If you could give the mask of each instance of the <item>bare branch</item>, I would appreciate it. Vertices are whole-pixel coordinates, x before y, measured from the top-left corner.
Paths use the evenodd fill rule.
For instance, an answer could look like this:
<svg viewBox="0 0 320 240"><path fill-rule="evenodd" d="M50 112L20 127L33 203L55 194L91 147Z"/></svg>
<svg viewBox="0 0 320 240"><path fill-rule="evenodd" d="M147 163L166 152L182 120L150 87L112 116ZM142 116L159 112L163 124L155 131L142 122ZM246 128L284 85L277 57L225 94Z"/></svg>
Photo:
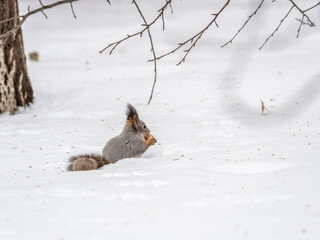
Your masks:
<svg viewBox="0 0 320 240"><path fill-rule="evenodd" d="M113 46L112 50L109 53L109 55L112 54L113 50L121 43L131 38L140 35L141 37L143 33L156 22L157 22L160 17L163 19L165 19L161 16L163 16L165 10L172 0L166 0L166 4L161 8L158 11L159 13L154 20L150 23L145 23L141 25L145 27L142 30L130 35L128 34L127 33L127 37L125 37L106 46L106 47L99 51L100 54L104 52L107 49Z"/></svg>
<svg viewBox="0 0 320 240"><path fill-rule="evenodd" d="M80 1L78 0L63 0L47 5L43 5L41 2L42 6L42 7L36 9L31 11L28 11L28 13L24 15L18 16L9 20L8 21L18 18L21 18L21 21L14 27L9 31L3 34L0 34L0 39L5 39L20 29L22 25L26 20L26 19L32 15L33 15L46 9L52 8L60 5L72 2ZM5 21L0 22L0 24L7 21L6 19Z"/></svg>
<svg viewBox="0 0 320 240"><path fill-rule="evenodd" d="M303 11L304 13L318 6L319 4L320 6L320 0L318 3L311 7Z"/></svg>
<svg viewBox="0 0 320 240"><path fill-rule="evenodd" d="M285 18L281 19L279 24L276 29L272 32L262 45L259 49L260 50L261 50L271 37L274 36L275 32L278 31L278 30L284 21L288 16L294 7L295 6L292 6L284 17Z"/></svg>
<svg viewBox="0 0 320 240"><path fill-rule="evenodd" d="M298 11L307 19L307 21L311 27L315 26L314 22L312 21L311 20L308 15L305 14L306 11L301 10L298 6L293 0L289 0ZM308 11L315 7L318 5L319 5L319 3L313 6L314 7L309 8L309 10L307 8Z"/></svg>
<svg viewBox="0 0 320 240"><path fill-rule="evenodd" d="M232 38L227 42L223 45L222 44L221 48L224 47L230 43L232 43L232 42L243 29L253 16L257 14L258 11L261 7L264 2L264 0L262 0L259 5L254 12L250 15L249 16L248 18L242 26Z"/></svg>
<svg viewBox="0 0 320 240"><path fill-rule="evenodd" d="M303 25L308 25L310 27L314 27L315 25L309 18L305 13L306 12L311 10L316 7L320 5L320 2L319 2L316 4L312 6L305 10L301 10L294 2L293 0L289 0L293 5L294 6L300 11L302 15L302 19L301 20L299 19L295 19L300 22L299 29L298 27L297 34L297 38L299 38L300 32ZM304 18L307 18L307 22L304 22Z"/></svg>
<svg viewBox="0 0 320 240"><path fill-rule="evenodd" d="M127 34L127 37L124 38L115 42L111 43L101 50L99 52L100 54L104 52L107 49L113 46L113 47L109 53L109 55L111 55L113 51L119 44L128 39L138 35L142 35L142 33L148 28L144 28L142 31L138 32L135 32L137 33L131 35Z"/></svg>
<svg viewBox="0 0 320 240"><path fill-rule="evenodd" d="M153 42L151 33L148 25L146 20L139 7L136 1L134 0L132 2L136 7L140 15L144 22L147 27L147 30L150 42L151 48L152 54L153 52L153 57L156 58L156 55ZM154 61L154 80L151 92L151 94L149 98L148 104L150 104L152 99L153 95L154 88L157 80L157 61Z"/></svg>
<svg viewBox="0 0 320 240"><path fill-rule="evenodd" d="M214 23L215 23L218 28L218 25L216 21L218 17L225 8L227 7L231 0L227 0L225 4L223 6L219 11L218 13L214 14L212 14L214 17L209 23L206 27L196 34L187 40L183 42L178 44L178 47L177 47L171 51L156 58L157 59L152 59L148 61L153 61L158 60L171 54L172 54L188 43L191 43L191 45L188 49L184 50L185 54L183 58L176 64L179 65L183 62L185 62L185 60L188 55L193 47L195 47L196 44L200 39L206 30Z"/></svg>

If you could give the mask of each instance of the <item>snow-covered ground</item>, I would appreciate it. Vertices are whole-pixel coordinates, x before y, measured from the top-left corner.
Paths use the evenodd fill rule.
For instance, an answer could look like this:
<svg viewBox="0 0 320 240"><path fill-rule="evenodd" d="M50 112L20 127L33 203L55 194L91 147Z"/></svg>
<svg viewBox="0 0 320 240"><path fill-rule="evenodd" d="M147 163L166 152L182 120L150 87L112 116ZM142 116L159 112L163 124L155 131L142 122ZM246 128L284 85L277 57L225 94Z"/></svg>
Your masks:
<svg viewBox="0 0 320 240"><path fill-rule="evenodd" d="M103 0L83 0L73 5L78 19L74 20L69 5L46 11L48 21L40 14L30 17L23 26L26 54L36 50L41 58L39 62L28 61L29 72L35 93L35 104L13 116L6 114L0 116L0 239L7 240L101 240L105 239L124 240L195 240L224 239L281 240L320 239L320 79L319 66L320 60L319 8L309 14L318 26L314 28L302 27L300 39L296 38L298 12L294 10L281 28L262 50L257 50L269 34L273 31L290 7L289 1L266 2L261 11L235 40L233 44L221 49L221 45L229 40L260 1L233 1L218 19L219 29L210 28L189 55L185 64L176 67L182 52L159 61L159 76L151 106L146 106L153 80L153 64L145 61L152 57L147 36L130 40L120 45L111 56L97 53L107 44L139 29L142 22L131 1L117 0L110 6ZM65 172L68 157L79 153L100 152L108 139L120 133L125 121L125 106L127 102L133 103L159 143L152 147L140 159L125 159L96 171L80 172ZM157 53L165 53L207 24L225 1L200 1L185 0L173 2L174 14L166 12L166 32L161 32L161 22L152 29ZM140 4L148 19L152 19L164 1L141 1ZM39 6L38 0L24 0L19 2L21 13ZM264 101L270 113L261 116L260 99Z"/></svg>

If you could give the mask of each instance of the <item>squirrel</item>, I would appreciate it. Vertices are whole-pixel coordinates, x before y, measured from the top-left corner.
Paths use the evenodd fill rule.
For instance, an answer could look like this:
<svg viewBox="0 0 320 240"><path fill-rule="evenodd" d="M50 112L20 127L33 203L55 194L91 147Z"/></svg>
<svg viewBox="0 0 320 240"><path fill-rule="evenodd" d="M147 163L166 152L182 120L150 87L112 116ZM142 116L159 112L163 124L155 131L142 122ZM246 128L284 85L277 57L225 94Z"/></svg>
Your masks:
<svg viewBox="0 0 320 240"><path fill-rule="evenodd" d="M102 151L102 155L92 154L85 154L74 156L69 159L70 163L68 170L71 171L77 171L92 170L97 169L103 166L108 164L115 163L120 160L126 158L140 157L150 146L154 145L157 141L150 133L149 129L144 122L140 119L136 109L132 105L128 103L126 112L127 118L126 123L121 134L109 140L106 144Z"/></svg>

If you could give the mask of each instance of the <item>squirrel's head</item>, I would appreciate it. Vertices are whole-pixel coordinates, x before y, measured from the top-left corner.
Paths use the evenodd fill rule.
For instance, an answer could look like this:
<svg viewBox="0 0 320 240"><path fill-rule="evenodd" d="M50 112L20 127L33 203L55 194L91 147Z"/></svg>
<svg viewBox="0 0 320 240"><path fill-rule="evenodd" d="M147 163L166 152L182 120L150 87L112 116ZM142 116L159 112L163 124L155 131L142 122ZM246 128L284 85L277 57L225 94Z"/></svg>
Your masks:
<svg viewBox="0 0 320 240"><path fill-rule="evenodd" d="M127 123L128 123L133 126L134 129L145 137L151 132L144 122L140 119L136 109L130 104L128 102L127 107L127 112L126 110L127 119Z"/></svg>

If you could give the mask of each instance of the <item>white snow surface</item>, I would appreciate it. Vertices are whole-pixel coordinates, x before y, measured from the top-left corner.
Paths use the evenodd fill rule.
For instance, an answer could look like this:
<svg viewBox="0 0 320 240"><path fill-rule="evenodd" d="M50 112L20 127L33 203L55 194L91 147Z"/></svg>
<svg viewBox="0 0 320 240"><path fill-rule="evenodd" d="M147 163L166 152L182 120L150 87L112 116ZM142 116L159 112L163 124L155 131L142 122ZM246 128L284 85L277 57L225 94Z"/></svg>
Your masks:
<svg viewBox="0 0 320 240"><path fill-rule="evenodd" d="M153 64L146 61L152 57L147 34L122 43L111 56L97 53L106 45L140 29L141 20L131 1L117 0L110 6L103 0L83 0L73 4L77 18L73 18L69 4L46 11L47 21L41 13L29 18L23 26L26 53L39 52L40 62L27 62L35 96L34 104L14 115L4 114L0 116L0 240L103 240L195 240L224 239L281 240L320 239L320 83L319 62L320 56L319 9L309 12L316 25L313 29L303 25L300 38L296 38L300 14L295 9L262 50L257 50L279 23L290 7L289 1L266 1L259 13L229 46L220 48L238 30L260 1L232 1L218 19L219 28L212 26L203 36L181 66L175 65L183 55L181 51L158 62L158 79L152 104L146 107L153 80ZM158 141L141 158L125 159L96 171L66 172L68 157L83 153L99 153L108 140L121 132L125 122L125 106L127 102L133 104ZM163 33L160 21L152 29L157 55L168 51L206 25L225 1L173 1L173 14L166 12L166 29ZM140 1L141 8L150 22L165 1ZM22 14L39 6L38 0L22 0L19 7ZM269 113L261 116L260 99L264 101Z"/></svg>

